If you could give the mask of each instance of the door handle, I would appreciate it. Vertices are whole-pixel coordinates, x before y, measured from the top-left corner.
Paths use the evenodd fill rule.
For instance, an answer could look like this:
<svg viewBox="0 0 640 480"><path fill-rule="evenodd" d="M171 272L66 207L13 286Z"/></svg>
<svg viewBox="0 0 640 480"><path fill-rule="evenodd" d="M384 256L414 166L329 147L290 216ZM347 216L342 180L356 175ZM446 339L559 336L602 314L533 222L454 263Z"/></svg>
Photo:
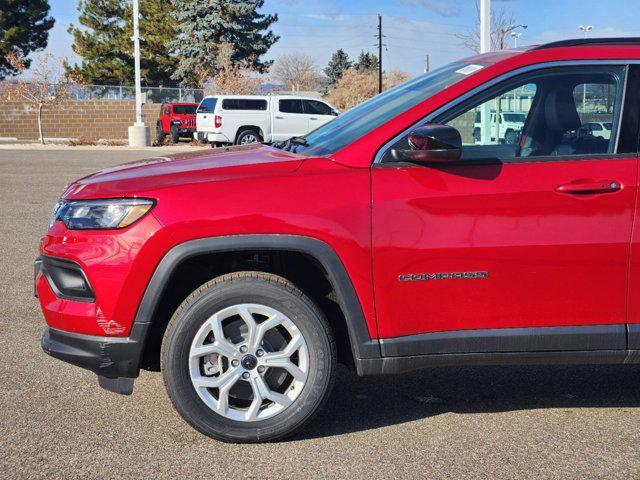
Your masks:
<svg viewBox="0 0 640 480"><path fill-rule="evenodd" d="M275 119L279 119L280 120L285 118L281 116L280 116L275 116Z"/></svg>
<svg viewBox="0 0 640 480"><path fill-rule="evenodd" d="M556 188L556 192L569 194L580 195L611 193L618 191L622 189L622 184L615 180L603 180L583 179L579 179L566 184L561 185Z"/></svg>
<svg viewBox="0 0 640 480"><path fill-rule="evenodd" d="M315 117L310 117L310 120L317 120L317 118Z"/></svg>

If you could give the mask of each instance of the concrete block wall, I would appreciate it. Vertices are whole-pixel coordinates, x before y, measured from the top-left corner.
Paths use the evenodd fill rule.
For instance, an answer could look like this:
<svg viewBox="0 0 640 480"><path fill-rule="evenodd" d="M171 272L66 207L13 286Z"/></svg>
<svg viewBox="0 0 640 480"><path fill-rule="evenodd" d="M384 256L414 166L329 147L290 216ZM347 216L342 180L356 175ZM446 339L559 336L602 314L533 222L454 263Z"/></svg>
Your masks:
<svg viewBox="0 0 640 480"><path fill-rule="evenodd" d="M127 140L127 128L135 122L135 102L131 100L83 100L81 101L67 101L55 106L43 110L43 128L45 138L60 138L83 139L94 141L99 139L114 140ZM20 140L34 140L38 138L37 109L18 102L0 102L0 137L16 138ZM151 103L143 105L143 121L152 127L152 136L155 135L155 125L160 109L160 104Z"/></svg>

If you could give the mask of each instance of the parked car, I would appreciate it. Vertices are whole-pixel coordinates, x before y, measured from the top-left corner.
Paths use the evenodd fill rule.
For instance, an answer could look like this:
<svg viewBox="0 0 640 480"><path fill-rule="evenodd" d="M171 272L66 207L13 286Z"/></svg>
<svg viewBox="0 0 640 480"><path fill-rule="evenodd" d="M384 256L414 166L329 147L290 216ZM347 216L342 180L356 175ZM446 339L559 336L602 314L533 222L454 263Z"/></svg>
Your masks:
<svg viewBox="0 0 640 480"><path fill-rule="evenodd" d="M501 112L499 116L499 138L503 143L513 144L517 142L521 131L524 126L526 118L526 113L520 112ZM475 119L473 137L476 142L481 142L481 112L477 111ZM496 116L495 112L491 112L490 117L491 140L495 142L495 128Z"/></svg>
<svg viewBox="0 0 640 480"><path fill-rule="evenodd" d="M326 102L317 99L293 96L240 96L221 95L204 97L197 110L197 138L216 145L235 144L246 144L258 142L272 142L285 140L295 136L301 136L319 127L332 120L338 115L338 111Z"/></svg>
<svg viewBox="0 0 640 480"><path fill-rule="evenodd" d="M589 122L584 124L583 124L580 130L581 133L587 135L591 135L595 137L600 137L609 141L610 137L612 128L612 122Z"/></svg>
<svg viewBox="0 0 640 480"><path fill-rule="evenodd" d="M276 147L258 144L147 160L104 170L74 182L62 193L36 262L35 287L46 322L42 345L49 355L96 372L104 389L130 394L140 369L161 370L170 399L187 422L206 435L233 443L275 440L301 429L326 402L340 361L362 375L392 374L445 365L640 363L640 233L632 227L640 221L637 204L640 97L640 43L635 38L573 40L476 56L439 68L382 93L302 137L294 137ZM519 143L464 144L455 125L469 118L480 104L526 84L534 84L535 93ZM581 121L575 101L584 87L611 92L611 138L577 135ZM227 118L229 110L208 102L207 113ZM266 112L286 98L261 99Z"/></svg>
<svg viewBox="0 0 640 480"><path fill-rule="evenodd" d="M196 128L196 112L198 105L197 103L162 103L160 113L156 123L156 138L158 144L162 144L168 134L173 143L177 143L181 137L188 137L192 138Z"/></svg>

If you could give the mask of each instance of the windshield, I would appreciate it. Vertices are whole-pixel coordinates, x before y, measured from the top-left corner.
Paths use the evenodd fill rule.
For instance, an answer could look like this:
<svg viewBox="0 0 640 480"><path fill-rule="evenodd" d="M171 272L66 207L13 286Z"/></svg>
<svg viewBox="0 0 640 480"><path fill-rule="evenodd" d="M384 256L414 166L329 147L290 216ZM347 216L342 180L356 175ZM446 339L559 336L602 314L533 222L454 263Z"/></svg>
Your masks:
<svg viewBox="0 0 640 480"><path fill-rule="evenodd" d="M340 115L330 122L313 131L304 137L304 141L290 142L289 147L297 153L312 156L322 156L331 155L368 133L444 89L482 68L481 64L473 64L466 62L456 62L419 76L374 97Z"/></svg>
<svg viewBox="0 0 640 480"><path fill-rule="evenodd" d="M196 113L196 110L197 106L193 105L174 105L173 110L174 114L185 115L191 115Z"/></svg>

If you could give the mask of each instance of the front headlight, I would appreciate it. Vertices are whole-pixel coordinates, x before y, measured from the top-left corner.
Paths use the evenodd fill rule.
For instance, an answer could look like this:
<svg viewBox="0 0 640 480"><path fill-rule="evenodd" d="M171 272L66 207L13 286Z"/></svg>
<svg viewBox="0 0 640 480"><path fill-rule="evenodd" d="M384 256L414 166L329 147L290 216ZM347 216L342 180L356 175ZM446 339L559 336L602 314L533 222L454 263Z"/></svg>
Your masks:
<svg viewBox="0 0 640 480"><path fill-rule="evenodd" d="M64 222L68 229L114 229L127 227L146 215L154 205L154 201L147 199L107 199L105 200L95 200L61 201L56 204L53 212L52 223L59 219Z"/></svg>

